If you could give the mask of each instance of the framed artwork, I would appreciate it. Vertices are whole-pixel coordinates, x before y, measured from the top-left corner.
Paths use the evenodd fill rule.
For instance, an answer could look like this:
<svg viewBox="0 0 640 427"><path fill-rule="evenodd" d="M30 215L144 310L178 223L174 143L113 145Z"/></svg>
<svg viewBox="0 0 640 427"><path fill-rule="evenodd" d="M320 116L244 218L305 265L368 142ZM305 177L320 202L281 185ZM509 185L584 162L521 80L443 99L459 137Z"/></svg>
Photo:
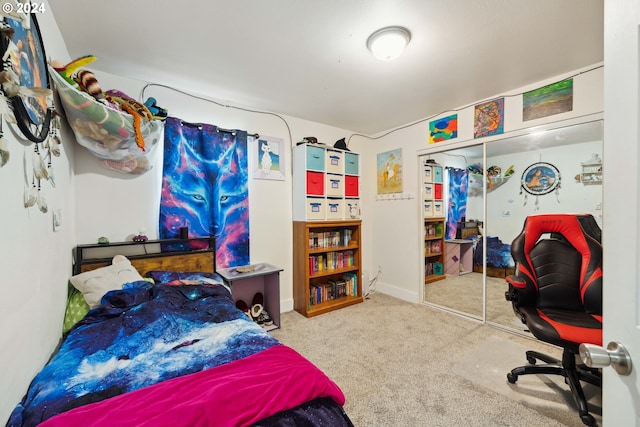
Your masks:
<svg viewBox="0 0 640 427"><path fill-rule="evenodd" d="M523 190L532 195L544 195L558 189L560 184L561 179L559 170L552 164L544 162L539 162L533 164L526 168L522 175L521 182L521 186Z"/></svg>
<svg viewBox="0 0 640 427"><path fill-rule="evenodd" d="M35 143L43 142L48 136L53 109L52 104L52 97L44 47L35 14L26 14L25 19L29 20L29 24L25 25L19 20L11 18L5 18L2 24L6 30L8 26L14 37L6 36L7 32L3 32L2 45L4 56L4 69L10 68L17 76L19 80L19 88L15 86L15 91L3 86L3 90L10 102L15 115L18 127L27 139Z"/></svg>
<svg viewBox="0 0 640 427"><path fill-rule="evenodd" d="M276 180L285 180L285 146L284 139L267 136L261 136L253 140L251 145L252 153L251 155L253 168L253 179Z"/></svg>
<svg viewBox="0 0 640 427"><path fill-rule="evenodd" d="M432 144L439 142L456 138L457 136L458 125L457 120L457 114L455 114L429 122L429 143Z"/></svg>
<svg viewBox="0 0 640 427"><path fill-rule="evenodd" d="M396 193L402 193L402 150L401 148L377 154L377 195Z"/></svg>
<svg viewBox="0 0 640 427"><path fill-rule="evenodd" d="M474 138L478 138L492 135L501 134L504 132L504 98L499 98L475 106L474 117Z"/></svg>
<svg viewBox="0 0 640 427"><path fill-rule="evenodd" d="M531 120L570 111L572 111L573 99L573 80L572 78L558 82L527 92L523 94L523 121Z"/></svg>

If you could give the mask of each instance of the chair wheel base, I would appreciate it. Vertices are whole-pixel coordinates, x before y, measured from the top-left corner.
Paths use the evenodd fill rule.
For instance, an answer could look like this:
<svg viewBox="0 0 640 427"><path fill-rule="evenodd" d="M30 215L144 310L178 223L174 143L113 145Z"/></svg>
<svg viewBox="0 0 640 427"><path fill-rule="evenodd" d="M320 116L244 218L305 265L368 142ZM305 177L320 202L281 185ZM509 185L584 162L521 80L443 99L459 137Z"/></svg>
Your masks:
<svg viewBox="0 0 640 427"><path fill-rule="evenodd" d="M515 375L510 372L507 375L507 379L509 383L514 384L517 382L518 376L519 375Z"/></svg>
<svg viewBox="0 0 640 427"><path fill-rule="evenodd" d="M582 414L580 416L583 423L584 424L588 426L595 426L596 424L595 418L592 415L588 414Z"/></svg>

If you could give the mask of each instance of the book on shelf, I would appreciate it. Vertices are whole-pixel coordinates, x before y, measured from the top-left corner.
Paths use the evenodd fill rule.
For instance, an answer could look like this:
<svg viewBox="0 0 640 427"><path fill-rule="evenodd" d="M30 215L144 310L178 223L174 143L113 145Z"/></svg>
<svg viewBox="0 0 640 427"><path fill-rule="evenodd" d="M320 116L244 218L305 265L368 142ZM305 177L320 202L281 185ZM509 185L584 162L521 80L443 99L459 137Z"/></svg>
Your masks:
<svg viewBox="0 0 640 427"><path fill-rule="evenodd" d="M323 232L309 231L309 249L318 249L349 246L352 239L353 230L349 229L342 229L344 230L327 231Z"/></svg>
<svg viewBox="0 0 640 427"><path fill-rule="evenodd" d="M322 283L311 284L309 288L309 305L311 306L319 304L339 298L356 296L358 295L357 274L353 273L345 273L342 277L330 278L326 282Z"/></svg>
<svg viewBox="0 0 640 427"><path fill-rule="evenodd" d="M321 272L335 270L352 267L355 265L355 254L353 250L347 250L343 251L330 252L325 254L309 255L309 270L310 276Z"/></svg>

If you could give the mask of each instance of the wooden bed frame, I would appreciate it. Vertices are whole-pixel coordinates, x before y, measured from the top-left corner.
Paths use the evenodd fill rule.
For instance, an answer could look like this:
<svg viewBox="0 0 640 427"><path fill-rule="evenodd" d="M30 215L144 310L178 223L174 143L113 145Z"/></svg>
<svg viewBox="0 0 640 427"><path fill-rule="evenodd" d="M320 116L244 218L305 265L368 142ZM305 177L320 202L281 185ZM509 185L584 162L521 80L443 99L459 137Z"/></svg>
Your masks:
<svg viewBox="0 0 640 427"><path fill-rule="evenodd" d="M120 254L126 256L143 278L150 271L156 270L173 271L216 272L215 237L200 238L152 240L144 242L121 242L105 244L77 245L74 251L74 262L73 271L74 275L106 266L111 265L113 256ZM164 244L182 244L187 248L183 250L174 250L168 251L161 249ZM189 248L190 244L199 248Z"/></svg>

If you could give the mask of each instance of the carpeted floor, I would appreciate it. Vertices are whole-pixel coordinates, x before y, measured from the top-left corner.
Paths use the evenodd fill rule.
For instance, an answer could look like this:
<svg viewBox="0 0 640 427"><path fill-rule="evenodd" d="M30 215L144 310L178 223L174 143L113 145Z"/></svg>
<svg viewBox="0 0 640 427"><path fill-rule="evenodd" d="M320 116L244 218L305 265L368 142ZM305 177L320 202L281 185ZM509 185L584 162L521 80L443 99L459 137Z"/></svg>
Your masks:
<svg viewBox="0 0 640 427"><path fill-rule="evenodd" d="M425 284L425 301L444 307L469 314L478 318L482 317L483 304L482 273L474 272L458 276L446 275L447 279ZM486 277L487 287L487 301L486 305L487 321L495 323L516 330L523 331L523 326L514 314L510 303L505 300L505 292L508 288L505 278Z"/></svg>
<svg viewBox="0 0 640 427"><path fill-rule="evenodd" d="M420 304L412 304L377 292L363 303L309 319L295 312L283 313L281 317L281 329L272 332L276 338L297 350L317 365L341 387L347 398L345 409L356 426L549 426L582 426L570 394L562 379L543 376L522 376L514 386L506 381L506 374L510 369L526 363L524 350L534 349L560 356L559 349ZM600 421L600 389L585 386L585 392L590 399L592 414Z"/></svg>

